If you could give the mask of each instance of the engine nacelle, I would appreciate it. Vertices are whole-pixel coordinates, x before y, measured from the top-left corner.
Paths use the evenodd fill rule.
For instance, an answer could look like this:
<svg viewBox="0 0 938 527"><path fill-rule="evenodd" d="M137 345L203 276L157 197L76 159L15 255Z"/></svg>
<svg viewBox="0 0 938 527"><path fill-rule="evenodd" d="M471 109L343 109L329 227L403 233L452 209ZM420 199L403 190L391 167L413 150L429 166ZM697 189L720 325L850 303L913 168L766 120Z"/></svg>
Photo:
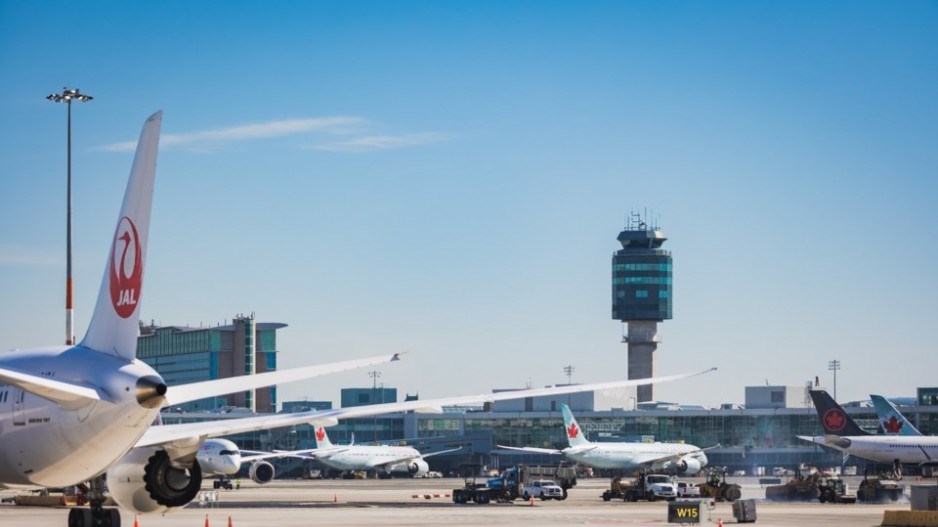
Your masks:
<svg viewBox="0 0 938 527"><path fill-rule="evenodd" d="M689 476L697 474L703 466L700 460L691 456L686 456L677 462L677 468L680 474Z"/></svg>
<svg viewBox="0 0 938 527"><path fill-rule="evenodd" d="M202 478L201 469L197 461L193 460L191 467L183 468L173 466L165 450L150 447L133 449L108 470L106 479L110 493L114 500L121 508L142 514L155 513L164 513L186 505L197 496L201 486Z"/></svg>
<svg viewBox="0 0 938 527"><path fill-rule="evenodd" d="M255 483L264 484L270 482L275 476L275 470L272 464L265 461L259 460L252 463L249 469L249 476Z"/></svg>
<svg viewBox="0 0 938 527"><path fill-rule="evenodd" d="M422 459L417 459L406 463L398 463L387 468L386 474L390 475L395 474L399 475L404 474L414 477L420 477L424 475L429 471L429 467L426 461Z"/></svg>

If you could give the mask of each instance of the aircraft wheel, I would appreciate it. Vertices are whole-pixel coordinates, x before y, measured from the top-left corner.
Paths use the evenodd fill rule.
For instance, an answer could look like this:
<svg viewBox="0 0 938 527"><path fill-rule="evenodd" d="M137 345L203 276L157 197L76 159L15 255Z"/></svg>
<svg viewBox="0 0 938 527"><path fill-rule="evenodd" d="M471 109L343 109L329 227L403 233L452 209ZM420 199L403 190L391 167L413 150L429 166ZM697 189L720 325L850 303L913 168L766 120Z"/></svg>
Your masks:
<svg viewBox="0 0 938 527"><path fill-rule="evenodd" d="M530 500L530 496L526 491L523 495L523 499L524 501L528 501Z"/></svg>
<svg viewBox="0 0 938 527"><path fill-rule="evenodd" d="M74 508L70 510L68 520L68 527L92 527L92 518L91 509L82 507L84 508Z"/></svg>

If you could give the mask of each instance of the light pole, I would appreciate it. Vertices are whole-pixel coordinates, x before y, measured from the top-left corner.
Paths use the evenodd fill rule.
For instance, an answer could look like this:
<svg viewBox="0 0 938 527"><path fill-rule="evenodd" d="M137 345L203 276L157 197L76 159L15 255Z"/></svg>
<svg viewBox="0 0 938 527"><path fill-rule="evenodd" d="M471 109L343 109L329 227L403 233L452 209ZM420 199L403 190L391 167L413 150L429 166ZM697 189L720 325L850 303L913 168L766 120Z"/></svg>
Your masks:
<svg viewBox="0 0 938 527"><path fill-rule="evenodd" d="M64 87L61 94L52 93L46 97L49 101L59 103L64 102L67 107L67 256L66 299L66 345L75 345L74 333L72 269L71 224L71 100L86 102L93 100L92 96L81 93L78 88L72 89Z"/></svg>
<svg viewBox="0 0 938 527"><path fill-rule="evenodd" d="M834 400L837 401L837 383L836 378L837 372L841 367L841 361L837 360L831 360L828 364L828 369L833 371L833 380L834 396Z"/></svg>
<svg viewBox="0 0 938 527"><path fill-rule="evenodd" d="M568 365L564 367L564 371L568 378L568 385L572 385L572 375L575 369L572 365ZM572 394L568 394L568 407L572 406L571 402L572 398Z"/></svg>
<svg viewBox="0 0 938 527"><path fill-rule="evenodd" d="M377 404L376 398L377 383L377 379L381 376L381 372L374 370L369 372L369 376L373 378L373 387L372 404ZM377 427L377 415L375 415L373 419L373 426L374 442L377 443L378 428Z"/></svg>

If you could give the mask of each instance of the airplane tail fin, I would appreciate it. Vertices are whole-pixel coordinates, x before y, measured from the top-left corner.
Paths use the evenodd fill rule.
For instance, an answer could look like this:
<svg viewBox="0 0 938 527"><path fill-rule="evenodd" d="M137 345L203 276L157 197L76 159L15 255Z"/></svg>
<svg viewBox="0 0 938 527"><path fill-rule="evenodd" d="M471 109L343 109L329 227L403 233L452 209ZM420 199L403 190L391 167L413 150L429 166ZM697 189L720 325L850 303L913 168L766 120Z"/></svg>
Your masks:
<svg viewBox="0 0 938 527"><path fill-rule="evenodd" d="M81 346L130 360L135 358L139 327L140 303L151 211L153 189L162 116L161 111L150 116L144 124L139 140L118 220L96 305L87 333L82 341Z"/></svg>
<svg viewBox="0 0 938 527"><path fill-rule="evenodd" d="M870 396L879 418L881 426L886 435L917 436L922 435L920 431L905 418L891 402L881 396L871 394Z"/></svg>
<svg viewBox="0 0 938 527"><path fill-rule="evenodd" d="M561 404L561 409L564 419L564 425L569 446L572 447L584 446L590 444L590 443L584 436L572 413L566 404Z"/></svg>
<svg viewBox="0 0 938 527"><path fill-rule="evenodd" d="M330 440L328 436L324 427L320 425L316 425L315 436L317 443L317 448L322 449L332 448L334 446Z"/></svg>
<svg viewBox="0 0 938 527"><path fill-rule="evenodd" d="M837 404L829 394L823 390L811 390L810 393L820 419L820 421L825 433L843 436L850 436L871 435L858 426L846 413L841 406Z"/></svg>

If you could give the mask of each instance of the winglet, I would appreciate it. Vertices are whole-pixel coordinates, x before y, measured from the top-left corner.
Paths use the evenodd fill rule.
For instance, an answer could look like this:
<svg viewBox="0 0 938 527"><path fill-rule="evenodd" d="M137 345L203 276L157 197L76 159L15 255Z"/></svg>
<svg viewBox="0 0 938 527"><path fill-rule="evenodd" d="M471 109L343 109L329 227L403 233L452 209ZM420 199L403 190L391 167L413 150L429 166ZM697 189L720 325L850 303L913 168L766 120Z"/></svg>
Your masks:
<svg viewBox="0 0 938 527"><path fill-rule="evenodd" d="M135 358L139 325L140 306L155 174L162 115L161 110L148 118L142 129L112 243L97 301L90 325L81 345L97 351L114 355L129 360Z"/></svg>

